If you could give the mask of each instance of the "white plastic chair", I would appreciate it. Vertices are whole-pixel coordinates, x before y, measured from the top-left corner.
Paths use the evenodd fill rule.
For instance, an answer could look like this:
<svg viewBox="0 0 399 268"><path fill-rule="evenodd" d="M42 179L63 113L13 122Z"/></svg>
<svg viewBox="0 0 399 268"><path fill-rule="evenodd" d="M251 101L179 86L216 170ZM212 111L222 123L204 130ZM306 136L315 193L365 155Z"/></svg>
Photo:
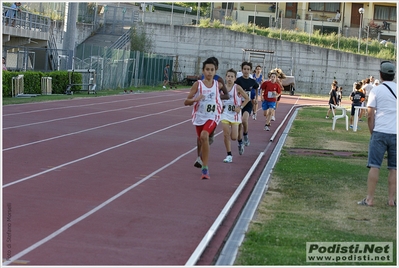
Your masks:
<svg viewBox="0 0 399 268"><path fill-rule="evenodd" d="M341 118L345 118L346 124L346 129L348 132L348 117L347 112L345 108L340 106L336 106L332 104L331 103L331 108L333 116L333 121L332 130L336 129L335 128L336 122L336 120ZM338 115L334 112L337 110L338 112L338 110L342 111L342 114Z"/></svg>

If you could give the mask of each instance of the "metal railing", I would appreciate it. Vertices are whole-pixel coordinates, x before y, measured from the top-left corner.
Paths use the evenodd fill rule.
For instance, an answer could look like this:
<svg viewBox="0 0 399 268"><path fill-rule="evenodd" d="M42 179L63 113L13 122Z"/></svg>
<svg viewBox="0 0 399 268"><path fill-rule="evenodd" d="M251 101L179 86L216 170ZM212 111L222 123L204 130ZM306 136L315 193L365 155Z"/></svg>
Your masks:
<svg viewBox="0 0 399 268"><path fill-rule="evenodd" d="M3 18L3 26L7 26L20 28L28 30L44 32L48 32L50 28L51 19L48 17L28 12L22 10L18 11L10 7L3 6L2 14Z"/></svg>
<svg viewBox="0 0 399 268"><path fill-rule="evenodd" d="M53 70L57 70L58 68L58 60L59 56L56 43L55 37L53 32L53 28L51 28L48 43L48 47L51 51L50 58L51 56L50 60L52 64L51 69Z"/></svg>
<svg viewBox="0 0 399 268"><path fill-rule="evenodd" d="M114 49L124 49L129 42L130 42L131 38L131 34L132 30L130 29L127 31L114 42L109 48Z"/></svg>

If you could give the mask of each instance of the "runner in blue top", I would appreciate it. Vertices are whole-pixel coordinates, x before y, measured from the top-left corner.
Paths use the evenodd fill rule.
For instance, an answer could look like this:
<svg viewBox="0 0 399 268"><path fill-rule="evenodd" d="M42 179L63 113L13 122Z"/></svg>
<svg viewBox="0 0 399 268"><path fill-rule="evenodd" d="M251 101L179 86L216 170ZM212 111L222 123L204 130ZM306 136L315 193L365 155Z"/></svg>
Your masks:
<svg viewBox="0 0 399 268"><path fill-rule="evenodd" d="M259 65L257 65L255 69L255 73L254 73L253 77L259 85L263 85L262 84L264 81L262 73L262 67ZM261 95L261 90L259 86L255 99L255 100L253 104L253 109L252 116L253 120L256 120L258 107L259 96Z"/></svg>

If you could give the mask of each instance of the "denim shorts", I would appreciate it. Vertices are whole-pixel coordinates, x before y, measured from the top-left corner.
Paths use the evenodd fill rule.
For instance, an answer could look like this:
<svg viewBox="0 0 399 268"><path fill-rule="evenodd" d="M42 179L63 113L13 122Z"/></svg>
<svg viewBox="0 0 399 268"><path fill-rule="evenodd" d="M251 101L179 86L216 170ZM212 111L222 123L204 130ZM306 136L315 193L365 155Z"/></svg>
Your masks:
<svg viewBox="0 0 399 268"><path fill-rule="evenodd" d="M389 134L373 131L370 140L369 144L368 161L367 167L380 168L384 158L385 152L387 152L387 159L388 157L387 165L388 169L397 169L397 152L396 148L397 144L397 134Z"/></svg>

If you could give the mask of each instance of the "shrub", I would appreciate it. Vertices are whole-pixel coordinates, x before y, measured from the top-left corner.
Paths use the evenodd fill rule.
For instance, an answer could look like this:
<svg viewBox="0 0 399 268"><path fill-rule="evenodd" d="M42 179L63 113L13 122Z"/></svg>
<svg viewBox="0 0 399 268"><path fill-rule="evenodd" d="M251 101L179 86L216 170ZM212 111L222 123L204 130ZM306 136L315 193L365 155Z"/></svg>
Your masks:
<svg viewBox="0 0 399 268"><path fill-rule="evenodd" d="M24 94L41 94L41 77L52 77L52 94L65 94L65 92L69 83L69 75L67 71L57 71L45 73L37 71L15 72L7 71L3 71L2 76L2 97L12 97L12 78L22 74L24 75ZM71 79L73 83L78 84L82 84L82 74L78 73L74 73ZM83 89L81 86L73 86L71 90L76 91Z"/></svg>
<svg viewBox="0 0 399 268"><path fill-rule="evenodd" d="M221 22L220 20L214 20L213 23L213 27L216 28L223 28L224 26Z"/></svg>
<svg viewBox="0 0 399 268"><path fill-rule="evenodd" d="M199 27L204 28L210 28L211 26L210 18L206 18L208 19L200 19Z"/></svg>

